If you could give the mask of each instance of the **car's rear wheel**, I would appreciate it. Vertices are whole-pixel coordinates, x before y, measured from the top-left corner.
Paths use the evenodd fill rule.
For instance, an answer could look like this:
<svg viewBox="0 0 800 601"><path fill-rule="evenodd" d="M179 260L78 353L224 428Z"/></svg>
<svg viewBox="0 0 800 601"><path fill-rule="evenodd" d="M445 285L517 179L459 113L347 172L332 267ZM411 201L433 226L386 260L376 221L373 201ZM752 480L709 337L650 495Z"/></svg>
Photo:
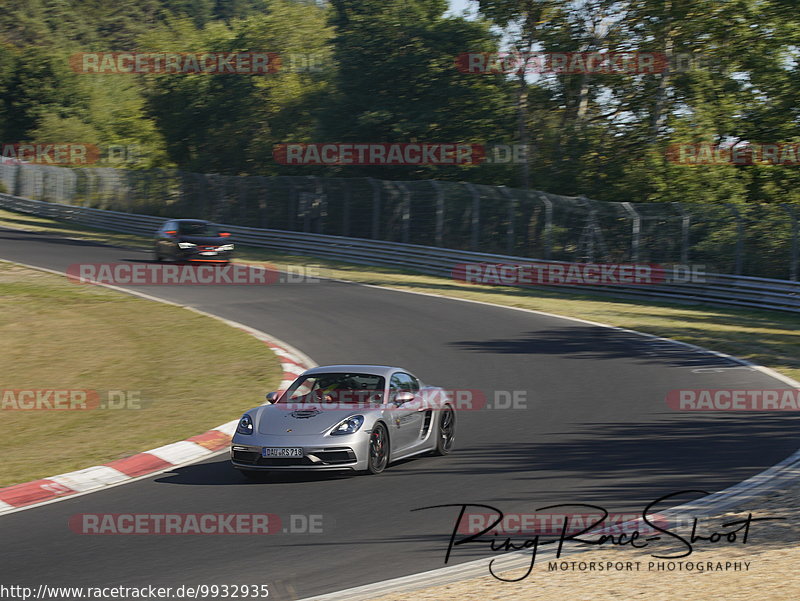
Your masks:
<svg viewBox="0 0 800 601"><path fill-rule="evenodd" d="M153 252L155 261L160 262L163 260L163 259L158 249L156 247Z"/></svg>
<svg viewBox="0 0 800 601"><path fill-rule="evenodd" d="M370 435L369 446L369 452L367 464L367 473L372 474L377 474L382 472L387 466L389 457L389 439L387 429L382 423L378 423L374 427Z"/></svg>
<svg viewBox="0 0 800 601"><path fill-rule="evenodd" d="M452 449L455 437L455 413L449 405L444 407L441 411L437 433L437 437L436 446L433 452L434 455L441 456L449 454Z"/></svg>

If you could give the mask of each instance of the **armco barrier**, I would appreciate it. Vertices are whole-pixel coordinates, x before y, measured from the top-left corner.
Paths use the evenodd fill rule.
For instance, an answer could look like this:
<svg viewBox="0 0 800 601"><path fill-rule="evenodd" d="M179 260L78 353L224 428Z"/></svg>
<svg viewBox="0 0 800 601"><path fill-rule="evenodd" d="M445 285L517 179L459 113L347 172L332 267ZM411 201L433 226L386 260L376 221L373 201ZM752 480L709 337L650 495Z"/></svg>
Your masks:
<svg viewBox="0 0 800 601"><path fill-rule="evenodd" d="M237 243L247 246L264 248L287 253L307 255L358 264L399 268L427 274L450 277L456 265L467 263L506 263L525 264L546 263L540 260L367 239L225 225ZM624 297L690 303L703 303L800 312L800 283L795 281L703 273L699 282L656 285L556 286L560 289L580 290L583 294L600 293ZM151 236L167 218L94 209L26 199L0 193L0 207L11 210L112 231Z"/></svg>

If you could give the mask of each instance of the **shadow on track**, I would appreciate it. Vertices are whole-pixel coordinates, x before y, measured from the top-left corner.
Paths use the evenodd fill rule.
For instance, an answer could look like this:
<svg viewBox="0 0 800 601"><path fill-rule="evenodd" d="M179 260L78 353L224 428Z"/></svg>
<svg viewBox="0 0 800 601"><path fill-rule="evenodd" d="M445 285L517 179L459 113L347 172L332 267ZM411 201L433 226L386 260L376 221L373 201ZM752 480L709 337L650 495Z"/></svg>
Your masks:
<svg viewBox="0 0 800 601"><path fill-rule="evenodd" d="M465 351L477 353L531 355L560 355L570 359L630 359L650 363L666 363L679 367L741 367L741 364L726 358L685 347L681 345L656 340L646 337L602 327L582 326L580 327L554 328L527 333L518 338L474 341L462 341L451 343L453 347Z"/></svg>
<svg viewBox="0 0 800 601"><path fill-rule="evenodd" d="M178 468L159 477L154 481L164 484L193 485L251 486L329 481L359 477L354 472L273 472L266 474L262 480L248 480L229 464L227 458L211 463L195 464Z"/></svg>
<svg viewBox="0 0 800 601"><path fill-rule="evenodd" d="M700 415L693 419L664 414L665 420L657 423L582 423L570 432L554 432L537 441L511 444L504 442L469 446L466 441L449 456L435 465L417 466L410 463L403 468L404 473L420 476L432 469L441 478L455 476L511 478L526 481L543 480L551 482L553 492L563 487L565 495L579 495L599 502L619 500L621 490L633 497L638 490L645 496L687 488L701 488L711 491L720 490L760 472L764 466L780 462L796 451L798 446L797 434L799 415L753 413L727 414L715 413ZM770 448L769 457L763 452Z"/></svg>

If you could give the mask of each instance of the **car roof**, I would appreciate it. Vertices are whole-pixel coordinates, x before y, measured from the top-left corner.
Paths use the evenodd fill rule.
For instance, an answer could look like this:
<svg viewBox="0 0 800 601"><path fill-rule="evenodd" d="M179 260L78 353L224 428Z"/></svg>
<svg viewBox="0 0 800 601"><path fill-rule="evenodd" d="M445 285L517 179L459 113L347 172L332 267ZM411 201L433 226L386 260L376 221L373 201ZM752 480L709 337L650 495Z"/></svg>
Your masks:
<svg viewBox="0 0 800 601"><path fill-rule="evenodd" d="M404 368L379 365L355 364L342 364L340 365L335 365L319 366L306 371L305 374L310 375L329 373L360 373L388 377L393 373L397 371L408 372Z"/></svg>
<svg viewBox="0 0 800 601"><path fill-rule="evenodd" d="M205 220L197 219L173 219L169 221L172 221L180 223L212 223L210 222Z"/></svg>

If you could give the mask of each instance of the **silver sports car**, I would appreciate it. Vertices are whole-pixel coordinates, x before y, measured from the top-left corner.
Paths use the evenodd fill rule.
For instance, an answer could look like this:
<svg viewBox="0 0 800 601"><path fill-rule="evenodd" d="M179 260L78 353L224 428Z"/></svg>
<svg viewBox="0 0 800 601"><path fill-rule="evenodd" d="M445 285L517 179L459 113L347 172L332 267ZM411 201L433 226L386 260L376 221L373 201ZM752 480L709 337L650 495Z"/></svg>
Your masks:
<svg viewBox="0 0 800 601"><path fill-rule="evenodd" d="M444 389L424 385L408 371L397 367L366 365L335 365L313 368L300 375L283 394L269 393L266 398L270 403L247 411L241 418L231 444L231 463L247 477L256 477L259 472L278 470L350 470L376 474L382 472L389 463L423 453L445 455L452 449L455 437L455 413Z"/></svg>

